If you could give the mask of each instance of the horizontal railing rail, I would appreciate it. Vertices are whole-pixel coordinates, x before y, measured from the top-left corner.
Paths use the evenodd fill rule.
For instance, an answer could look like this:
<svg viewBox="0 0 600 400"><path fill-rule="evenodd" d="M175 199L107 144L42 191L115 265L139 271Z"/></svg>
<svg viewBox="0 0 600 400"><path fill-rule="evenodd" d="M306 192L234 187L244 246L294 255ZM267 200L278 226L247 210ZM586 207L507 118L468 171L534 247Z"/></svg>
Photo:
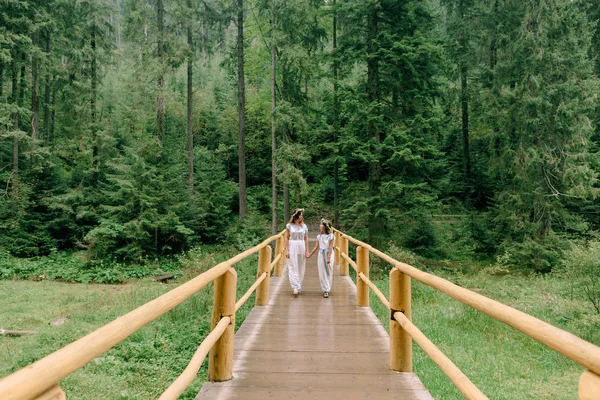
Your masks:
<svg viewBox="0 0 600 400"><path fill-rule="evenodd" d="M159 398L159 400L170 400L177 399L187 388L195 378L210 350L225 332L231 321L231 317L224 317L219 322L215 328L211 332L203 341L194 354L188 365L182 373Z"/></svg>
<svg viewBox="0 0 600 400"><path fill-rule="evenodd" d="M59 386L58 382L124 340L142 327L163 315L214 281L213 321L211 332L197 350L188 366L181 375L167 390L161 398L168 399L176 398L192 381L209 351L215 347L215 343L222 341L224 333L229 331L231 338L220 351L232 353L233 345L233 323L235 319L235 313L249 298L257 290L256 305L265 305L268 301L268 281L271 270L275 267L275 275L281 275L284 230L259 244L217 265L187 282L101 327L91 333L20 370L0 380L0 398L4 400L26 400L35 399L41 396L54 399L66 398ZM236 280L233 265L255 253L259 253L259 262L257 280L239 301L235 302ZM216 364L209 373L209 378L216 380L224 380L231 375L231 365ZM269 244L276 240L276 258L271 262L271 248ZM221 290L222 282L234 281L233 288ZM233 300L223 303L223 298L228 292L232 292ZM229 313L223 313L224 308L230 308ZM235 278L224 279L231 275Z"/></svg>
<svg viewBox="0 0 600 400"><path fill-rule="evenodd" d="M368 306L368 293L365 300L364 288L370 288L376 296L390 311L390 360L392 369L405 372L412 371L412 348L408 337L412 338L440 368L466 398L478 400L488 398L411 322L410 278L414 279L439 291L495 319L508 325L574 361L587 369L582 375L579 382L579 400L591 400L600 398L600 347L525 313L469 290L456 285L446 280L399 261L363 242L334 229L336 239L335 260L340 266L340 274L348 275L348 264L355 268L357 279L357 305ZM389 301L369 278L368 254L374 254L394 267L390 274L390 299ZM348 241L357 246L357 262L352 261L348 253ZM361 266L361 257L365 260Z"/></svg>

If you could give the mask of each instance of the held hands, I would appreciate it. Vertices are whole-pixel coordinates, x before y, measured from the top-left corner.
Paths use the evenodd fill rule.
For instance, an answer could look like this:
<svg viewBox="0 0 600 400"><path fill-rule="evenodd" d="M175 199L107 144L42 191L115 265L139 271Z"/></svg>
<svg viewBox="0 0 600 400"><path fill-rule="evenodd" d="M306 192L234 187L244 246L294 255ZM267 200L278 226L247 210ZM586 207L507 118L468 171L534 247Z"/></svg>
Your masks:
<svg viewBox="0 0 600 400"><path fill-rule="evenodd" d="M307 259L311 257L312 253L309 253L307 250L305 253L305 256Z"/></svg>

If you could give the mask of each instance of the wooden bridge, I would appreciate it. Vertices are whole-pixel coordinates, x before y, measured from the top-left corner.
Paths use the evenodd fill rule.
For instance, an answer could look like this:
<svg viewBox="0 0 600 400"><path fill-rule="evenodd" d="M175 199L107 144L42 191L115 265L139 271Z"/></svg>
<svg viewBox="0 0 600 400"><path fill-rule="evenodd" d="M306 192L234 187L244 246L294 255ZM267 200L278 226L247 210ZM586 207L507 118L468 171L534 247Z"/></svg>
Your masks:
<svg viewBox="0 0 600 400"><path fill-rule="evenodd" d="M337 265L331 297L326 299L321 296L314 258L309 261L302 295L292 298L283 270L284 232L269 238L260 244L216 266L193 279L104 326L86 336L18 371L0 381L0 400L59 400L67 397L58 385L61 380L126 338L143 326L161 316L213 282L212 330L202 343L179 378L160 396L160 400L177 399L195 378L207 354L209 359L209 379L195 399L310 399L322 396L331 399L433 399L412 370L412 343L417 343L448 377L466 399L488 399L411 321L411 279L417 280L520 331L585 367L579 382L579 400L600 400L600 347L594 345L533 317L396 260L364 243L336 230L335 260ZM259 252L257 280L240 299L236 299L237 275L233 266L240 260ZM369 279L369 261L371 254L391 263L389 301ZM389 334L369 308L369 289L390 311ZM235 313L255 293L255 306L234 336ZM349 243L356 245L356 261L349 256ZM355 270L356 286L349 276L349 266ZM273 257L271 243L276 243Z"/></svg>

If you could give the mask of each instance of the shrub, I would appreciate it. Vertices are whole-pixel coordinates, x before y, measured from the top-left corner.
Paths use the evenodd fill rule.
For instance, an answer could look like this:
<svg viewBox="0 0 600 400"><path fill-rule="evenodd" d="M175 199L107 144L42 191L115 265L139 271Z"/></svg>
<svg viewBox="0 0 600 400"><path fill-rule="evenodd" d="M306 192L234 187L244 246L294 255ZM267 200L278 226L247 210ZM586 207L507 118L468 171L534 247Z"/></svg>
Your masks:
<svg viewBox="0 0 600 400"><path fill-rule="evenodd" d="M504 252L497 257L497 264L502 267L519 271L532 271L538 273L548 273L560 265L563 251L565 246L565 241L560 241L557 236L551 234L542 241L538 241L528 237L522 242L511 242L507 243L503 246Z"/></svg>
<svg viewBox="0 0 600 400"><path fill-rule="evenodd" d="M570 250L565 253L564 262L564 273L571 281L572 287L578 291L582 296L590 302L598 314L600 314L600 242L596 241L590 241L587 246L574 245Z"/></svg>

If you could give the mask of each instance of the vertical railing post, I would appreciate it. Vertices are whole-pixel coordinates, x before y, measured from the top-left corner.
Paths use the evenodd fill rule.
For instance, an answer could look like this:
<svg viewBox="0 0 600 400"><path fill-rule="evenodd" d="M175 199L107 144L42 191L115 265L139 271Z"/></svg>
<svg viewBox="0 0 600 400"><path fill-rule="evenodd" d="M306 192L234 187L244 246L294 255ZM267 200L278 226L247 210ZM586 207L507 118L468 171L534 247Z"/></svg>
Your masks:
<svg viewBox="0 0 600 400"><path fill-rule="evenodd" d="M274 268L274 276L278 277L282 275L282 268L284 256L283 253L282 256L278 262L276 264ZM275 252L274 256L276 257L281 253L282 253L283 245L283 236L280 236L276 241Z"/></svg>
<svg viewBox="0 0 600 400"><path fill-rule="evenodd" d="M347 260L343 258L340 253L340 275L344 276L348 276L349 274L349 266ZM342 254L344 254L348 255L348 239L341 235L340 240L340 249Z"/></svg>
<svg viewBox="0 0 600 400"><path fill-rule="evenodd" d="M356 281L357 293L357 305L361 307L369 307L369 288L365 282L361 279L360 274L362 273L367 278L369 278L369 253L368 249L361 246L359 246L356 251L357 267Z"/></svg>
<svg viewBox="0 0 600 400"><path fill-rule="evenodd" d="M334 263L335 267L339 267L340 265L340 252L339 250L341 245L340 242L340 233L336 230L334 233L335 242L334 240Z"/></svg>
<svg viewBox="0 0 600 400"><path fill-rule="evenodd" d="M230 323L221 337L210 350L209 357L209 380L218 382L232 379L233 353L235 318L235 313L237 274L235 270L230 268L229 270L214 281L213 294L213 306L211 324L211 331L216 326L223 317L231 317Z"/></svg>
<svg viewBox="0 0 600 400"><path fill-rule="evenodd" d="M35 400L66 400L66 394L57 384L42 394L35 398Z"/></svg>
<svg viewBox="0 0 600 400"><path fill-rule="evenodd" d="M258 265L257 278L266 272L266 277L258 287L256 292L255 303L256 306L264 306L268 304L269 297L270 275L270 267L272 250L270 246L264 246L259 252Z"/></svg>
<svg viewBox="0 0 600 400"><path fill-rule="evenodd" d="M594 373L588 370L583 373L580 378L578 388L578 400L597 400L600 393L600 377Z"/></svg>
<svg viewBox="0 0 600 400"><path fill-rule="evenodd" d="M390 300L390 365L392 370L402 372L412 372L412 339L394 318L394 312L403 312L406 318L412 321L411 301L411 278L407 275L403 273L397 268L391 268L389 284Z"/></svg>

